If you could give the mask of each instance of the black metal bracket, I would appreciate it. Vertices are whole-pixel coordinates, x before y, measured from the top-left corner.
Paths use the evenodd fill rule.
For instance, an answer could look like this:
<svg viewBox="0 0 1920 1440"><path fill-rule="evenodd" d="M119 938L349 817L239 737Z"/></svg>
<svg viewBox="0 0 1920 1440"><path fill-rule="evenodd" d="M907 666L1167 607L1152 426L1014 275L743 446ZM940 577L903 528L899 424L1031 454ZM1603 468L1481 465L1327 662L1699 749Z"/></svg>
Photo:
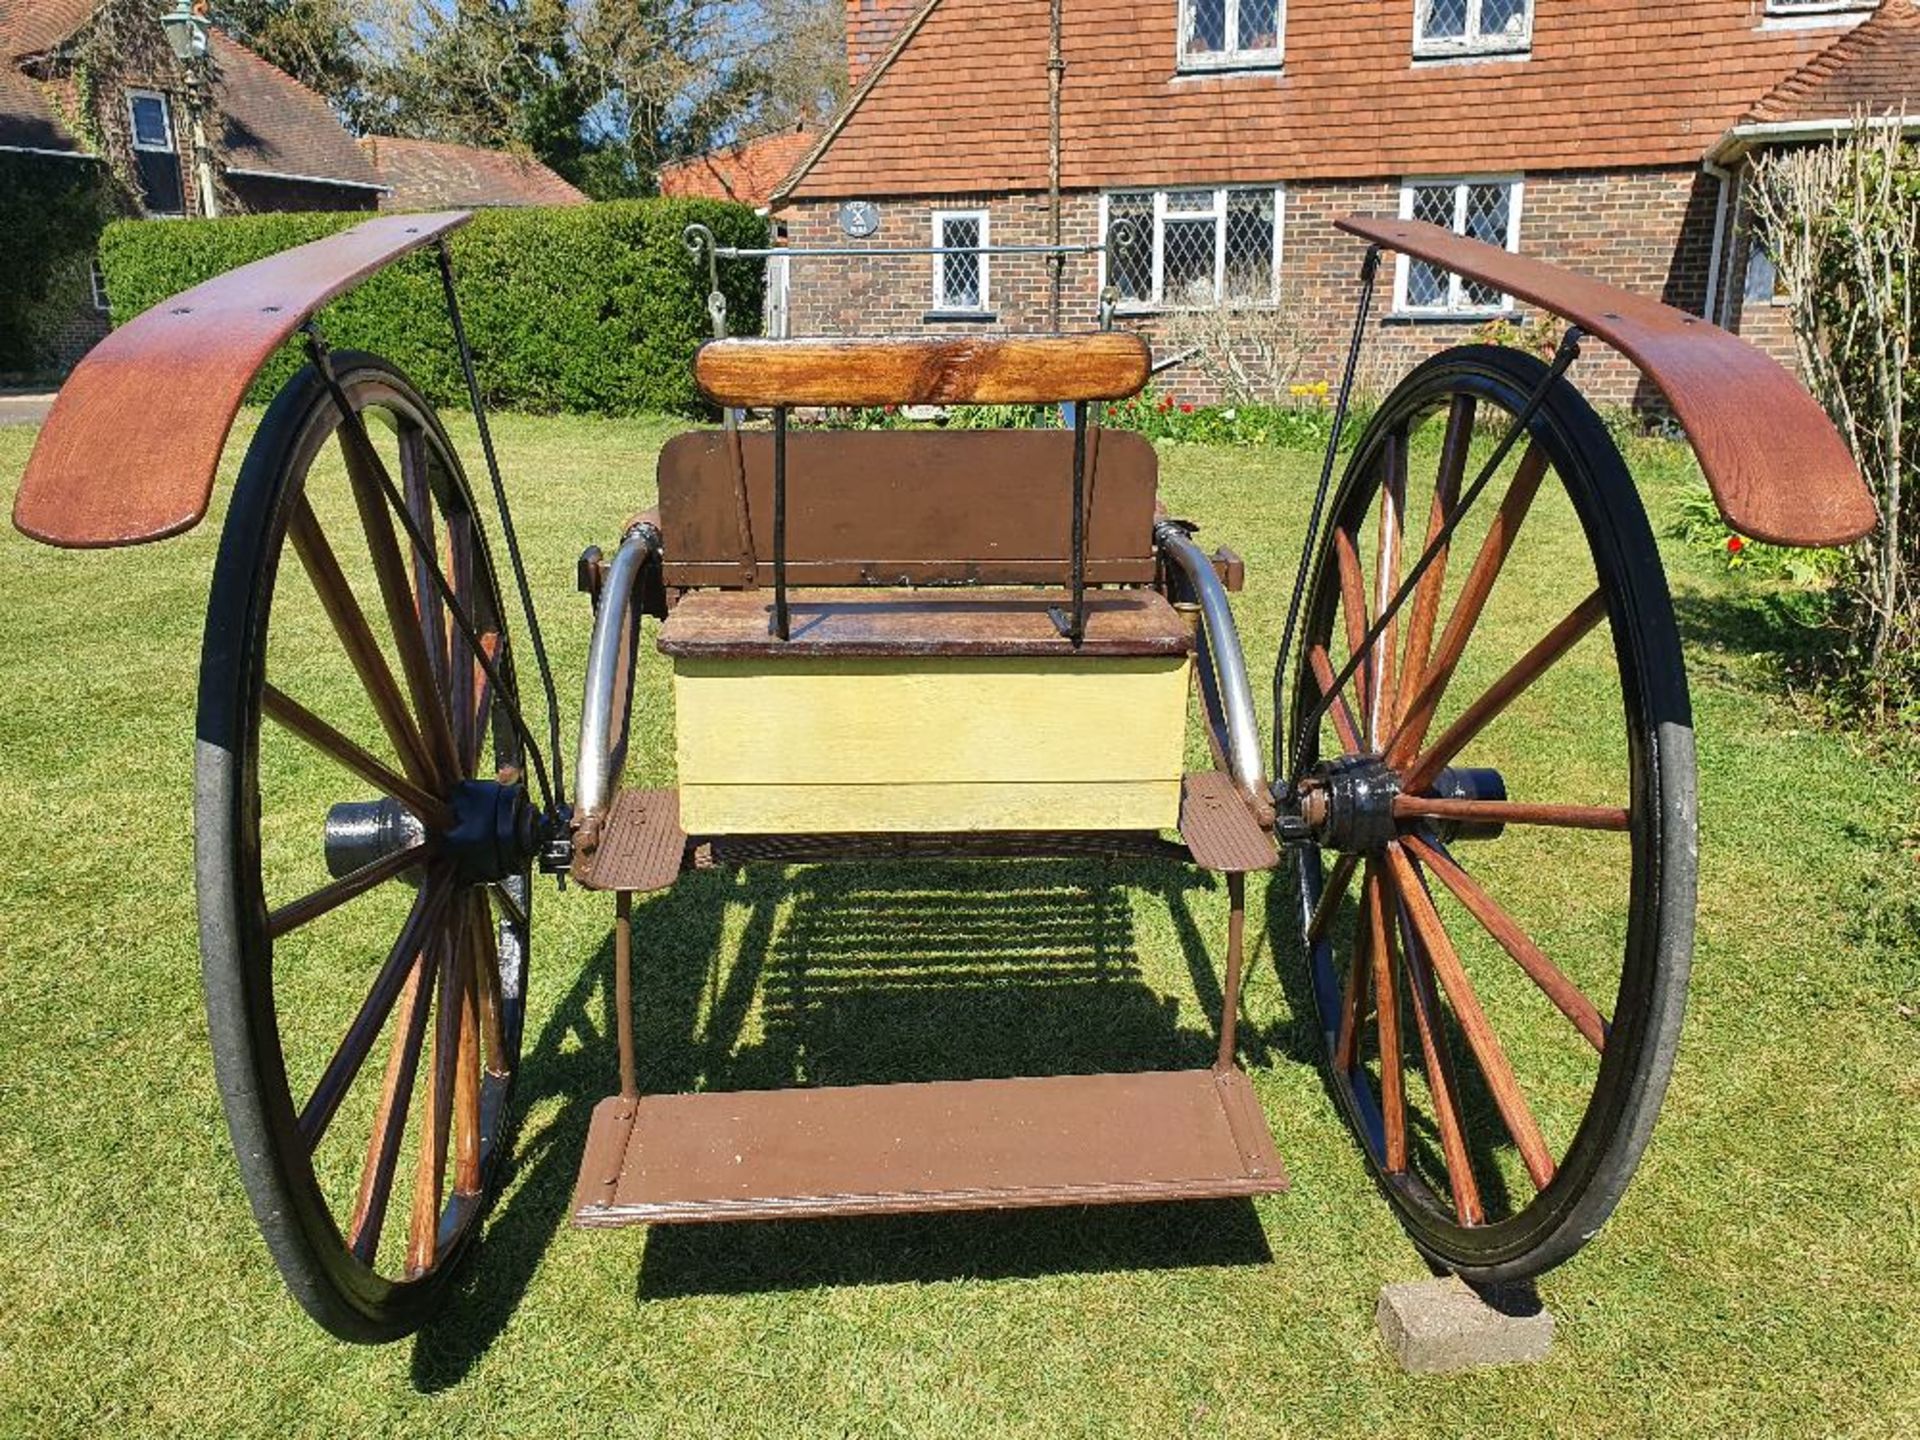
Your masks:
<svg viewBox="0 0 1920 1440"><path fill-rule="evenodd" d="M1073 443L1071 488L1072 510L1070 527L1071 543L1071 614L1063 614L1059 607L1050 607L1049 615L1055 626L1077 650L1084 641L1086 624L1086 525L1085 502L1087 439L1087 401L1073 402Z"/></svg>

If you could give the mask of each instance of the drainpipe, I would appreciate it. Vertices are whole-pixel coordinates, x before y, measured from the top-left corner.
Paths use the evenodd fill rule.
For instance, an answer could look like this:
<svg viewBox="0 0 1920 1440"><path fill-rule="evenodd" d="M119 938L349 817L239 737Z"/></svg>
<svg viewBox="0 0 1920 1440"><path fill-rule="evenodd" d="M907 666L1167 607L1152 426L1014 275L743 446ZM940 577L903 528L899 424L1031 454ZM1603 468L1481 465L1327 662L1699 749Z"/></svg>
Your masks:
<svg viewBox="0 0 1920 1440"><path fill-rule="evenodd" d="M1050 46L1048 64L1049 113L1049 183L1050 245L1063 246L1062 173L1062 95L1065 66L1063 50L1063 0L1050 0ZM1050 327L1056 334L1062 330L1063 318L1065 255L1057 249L1050 257L1051 276Z"/></svg>
<svg viewBox="0 0 1920 1440"><path fill-rule="evenodd" d="M1712 247L1703 316L1715 325L1721 324L1725 307L1720 302L1720 288L1729 220L1730 199L1736 181L1732 172L1710 158L1703 162L1703 172L1718 182L1718 192L1713 233Z"/></svg>

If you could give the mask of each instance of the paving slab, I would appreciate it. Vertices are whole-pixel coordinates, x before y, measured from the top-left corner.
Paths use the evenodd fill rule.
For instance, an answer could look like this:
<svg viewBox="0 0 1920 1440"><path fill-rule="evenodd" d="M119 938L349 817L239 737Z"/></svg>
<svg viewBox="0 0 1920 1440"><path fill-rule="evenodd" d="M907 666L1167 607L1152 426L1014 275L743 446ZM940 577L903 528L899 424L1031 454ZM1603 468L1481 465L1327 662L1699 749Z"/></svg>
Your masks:
<svg viewBox="0 0 1920 1440"><path fill-rule="evenodd" d="M1375 1318L1386 1347L1406 1372L1420 1374L1441 1374L1476 1368L1539 1362L1550 1353L1555 1321L1529 1285L1478 1290L1453 1276L1386 1285L1380 1292Z"/></svg>

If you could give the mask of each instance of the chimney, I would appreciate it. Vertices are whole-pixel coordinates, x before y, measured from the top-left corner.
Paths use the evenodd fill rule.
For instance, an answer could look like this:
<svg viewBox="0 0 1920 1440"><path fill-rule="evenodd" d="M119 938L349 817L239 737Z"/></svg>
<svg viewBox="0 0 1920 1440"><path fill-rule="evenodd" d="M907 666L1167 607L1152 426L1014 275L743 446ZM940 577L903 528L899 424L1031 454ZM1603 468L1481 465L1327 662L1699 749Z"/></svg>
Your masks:
<svg viewBox="0 0 1920 1440"><path fill-rule="evenodd" d="M849 83L853 87L859 86L892 46L904 26L924 4L926 0L846 0L846 35Z"/></svg>

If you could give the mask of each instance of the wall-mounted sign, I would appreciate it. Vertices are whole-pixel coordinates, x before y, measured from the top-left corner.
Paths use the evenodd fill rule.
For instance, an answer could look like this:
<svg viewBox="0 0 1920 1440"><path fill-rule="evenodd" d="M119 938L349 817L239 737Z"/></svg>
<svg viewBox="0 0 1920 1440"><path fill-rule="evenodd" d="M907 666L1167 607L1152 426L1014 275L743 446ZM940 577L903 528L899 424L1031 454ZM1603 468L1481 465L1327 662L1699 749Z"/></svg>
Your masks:
<svg viewBox="0 0 1920 1440"><path fill-rule="evenodd" d="M876 233L880 225L880 216L877 208L872 202L863 200L851 200L842 204L839 214L841 227L847 236L854 239L865 239Z"/></svg>

